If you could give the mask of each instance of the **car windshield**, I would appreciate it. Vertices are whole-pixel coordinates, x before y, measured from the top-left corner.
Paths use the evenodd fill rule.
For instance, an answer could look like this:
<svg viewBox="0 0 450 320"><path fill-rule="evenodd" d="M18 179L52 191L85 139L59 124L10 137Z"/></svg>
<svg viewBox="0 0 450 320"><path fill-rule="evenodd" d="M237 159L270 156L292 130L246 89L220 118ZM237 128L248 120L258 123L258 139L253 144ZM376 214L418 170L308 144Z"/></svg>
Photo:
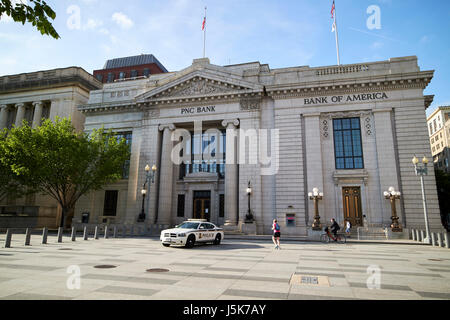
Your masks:
<svg viewBox="0 0 450 320"><path fill-rule="evenodd" d="M186 229L197 229L199 225L199 223L191 222L185 222L181 224L177 227L179 228Z"/></svg>

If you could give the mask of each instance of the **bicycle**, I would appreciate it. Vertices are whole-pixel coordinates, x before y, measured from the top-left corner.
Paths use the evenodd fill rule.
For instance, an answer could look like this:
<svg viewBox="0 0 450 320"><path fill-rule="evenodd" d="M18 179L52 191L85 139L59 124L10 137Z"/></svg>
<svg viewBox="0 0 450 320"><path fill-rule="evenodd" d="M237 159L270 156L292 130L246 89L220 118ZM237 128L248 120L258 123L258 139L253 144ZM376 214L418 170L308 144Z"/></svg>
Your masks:
<svg viewBox="0 0 450 320"><path fill-rule="evenodd" d="M327 233L322 234L320 240L321 238L321 242L325 243L334 242L345 244L346 242L346 235L344 234L337 234L337 235L336 239L330 231L329 231L328 227L323 230Z"/></svg>

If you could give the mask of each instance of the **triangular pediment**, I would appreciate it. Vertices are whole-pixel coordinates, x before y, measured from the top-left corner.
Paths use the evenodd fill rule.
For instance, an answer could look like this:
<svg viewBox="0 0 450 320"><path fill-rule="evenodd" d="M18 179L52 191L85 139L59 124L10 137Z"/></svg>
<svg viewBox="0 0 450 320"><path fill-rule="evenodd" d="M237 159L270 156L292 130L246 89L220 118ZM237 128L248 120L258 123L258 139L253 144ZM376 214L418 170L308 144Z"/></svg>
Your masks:
<svg viewBox="0 0 450 320"><path fill-rule="evenodd" d="M178 99L195 98L209 96L216 96L246 93L254 93L263 91L263 86L243 80L235 75L231 75L227 73L214 72L203 70L197 70L184 75L166 83L137 97L135 100L145 102L155 100Z"/></svg>

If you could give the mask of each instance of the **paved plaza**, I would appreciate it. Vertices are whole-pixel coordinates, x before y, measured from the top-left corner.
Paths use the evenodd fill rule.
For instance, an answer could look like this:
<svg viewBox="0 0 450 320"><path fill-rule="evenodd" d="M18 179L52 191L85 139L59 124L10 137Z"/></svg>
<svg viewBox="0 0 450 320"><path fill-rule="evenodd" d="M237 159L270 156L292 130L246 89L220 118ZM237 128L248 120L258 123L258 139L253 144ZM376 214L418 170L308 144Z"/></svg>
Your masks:
<svg viewBox="0 0 450 320"><path fill-rule="evenodd" d="M49 236L47 245L40 244L41 237L33 235L30 246L23 246L24 235L14 235L11 248L3 248L5 235L1 234L0 242L0 299L6 300L113 299L165 299L189 300L194 299L212 300L219 299L243 300L248 299L390 299L450 299L450 250L417 244L352 243L344 244L326 244L311 242L282 242L282 250L274 250L270 241L228 239L219 246L209 245L196 246L192 249L163 247L157 238L124 238L83 241L80 237L74 243L66 236L63 243L57 243L55 236ZM74 269L81 272L80 288L69 289L68 284L76 285ZM169 272L148 272L149 269L167 269ZM114 265L111 269L94 268L99 265ZM368 289L367 279L374 289ZM377 279L382 280L377 290Z"/></svg>

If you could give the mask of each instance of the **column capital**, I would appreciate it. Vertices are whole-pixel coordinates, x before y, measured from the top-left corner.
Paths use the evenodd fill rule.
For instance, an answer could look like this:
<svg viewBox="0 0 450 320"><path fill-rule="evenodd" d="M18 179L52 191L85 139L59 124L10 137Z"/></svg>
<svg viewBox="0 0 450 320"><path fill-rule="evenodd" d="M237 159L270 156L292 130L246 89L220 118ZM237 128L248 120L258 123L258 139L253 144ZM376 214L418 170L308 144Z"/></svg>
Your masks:
<svg viewBox="0 0 450 320"><path fill-rule="evenodd" d="M18 103L14 105L18 108L23 107L26 105L23 103Z"/></svg>
<svg viewBox="0 0 450 320"><path fill-rule="evenodd" d="M0 104L0 109L7 109L8 106L5 104Z"/></svg>
<svg viewBox="0 0 450 320"><path fill-rule="evenodd" d="M224 127L228 127L230 125L234 125L232 126L237 127L240 123L241 122L237 119L226 119L222 121L222 126Z"/></svg>
<svg viewBox="0 0 450 320"><path fill-rule="evenodd" d="M32 105L35 107L38 105L43 105L43 101L35 101L31 103L33 104Z"/></svg>
<svg viewBox="0 0 450 320"><path fill-rule="evenodd" d="M160 124L159 127L159 131L164 131L165 129L169 129L171 131L175 130L176 128L174 124L172 123L168 124Z"/></svg>

